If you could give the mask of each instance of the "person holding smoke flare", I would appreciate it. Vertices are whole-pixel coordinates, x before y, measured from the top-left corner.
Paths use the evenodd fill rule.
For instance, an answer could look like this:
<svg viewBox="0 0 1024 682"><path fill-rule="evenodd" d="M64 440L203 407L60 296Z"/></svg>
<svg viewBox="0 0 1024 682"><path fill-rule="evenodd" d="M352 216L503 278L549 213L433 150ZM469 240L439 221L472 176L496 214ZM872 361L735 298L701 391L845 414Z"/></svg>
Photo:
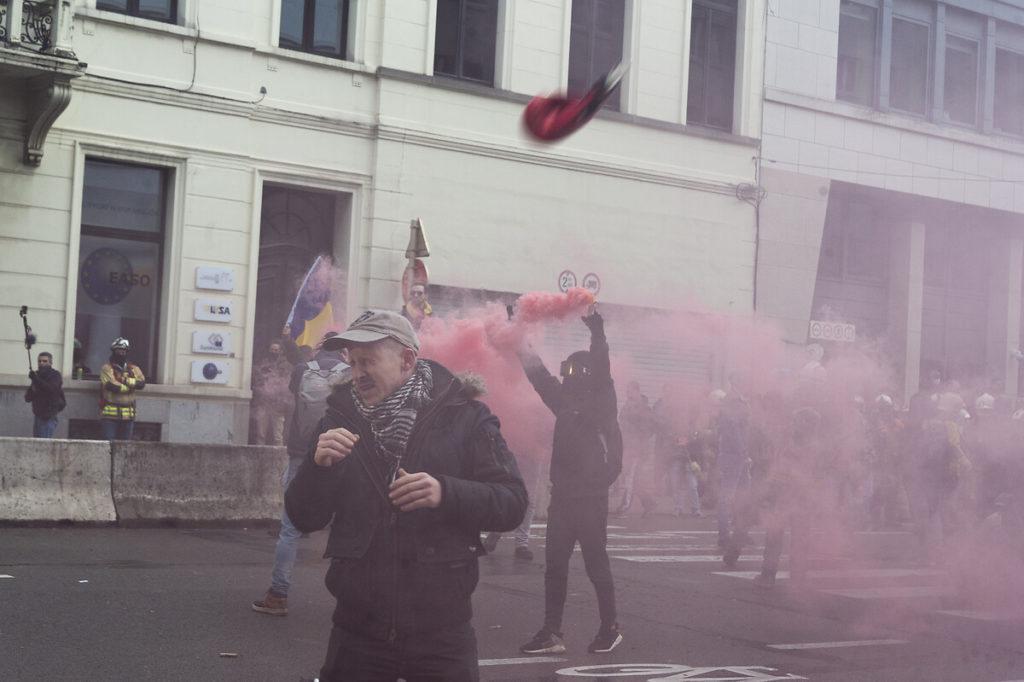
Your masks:
<svg viewBox="0 0 1024 682"><path fill-rule="evenodd" d="M561 365L562 383L552 376L532 349L520 352L520 359L528 379L555 417L550 476L552 486L548 514L545 550L545 612L543 626L531 640L519 648L521 652L529 654L565 652L561 626L567 592L569 562L577 540L580 544L587 574L595 589L600 615L600 629L588 648L591 653L611 652L622 640L616 618L614 583L606 548L609 505L608 490L621 472L623 445L622 436L617 420L617 402L610 370L609 350L601 315L594 311L582 318L591 333L590 349L573 352Z"/></svg>

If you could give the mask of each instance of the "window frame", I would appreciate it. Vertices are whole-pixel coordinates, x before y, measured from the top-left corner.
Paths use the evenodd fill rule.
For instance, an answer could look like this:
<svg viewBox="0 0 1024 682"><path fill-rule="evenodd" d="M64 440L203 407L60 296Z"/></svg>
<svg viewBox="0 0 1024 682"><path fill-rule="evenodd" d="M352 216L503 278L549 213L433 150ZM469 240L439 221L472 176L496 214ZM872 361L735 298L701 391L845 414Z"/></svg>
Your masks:
<svg viewBox="0 0 1024 682"><path fill-rule="evenodd" d="M179 12L179 0L167 0L169 7L168 17L164 18L148 14L142 13L139 6L141 0L125 0L126 5L125 9L111 5L111 3L105 3L104 0L96 0L96 9L99 10L142 19L175 25L179 24L180 17Z"/></svg>
<svg viewBox="0 0 1024 682"><path fill-rule="evenodd" d="M434 75L466 81L492 87L496 84L500 60L499 51L499 29L502 5L500 0L437 0L434 21L434 49L432 65L432 71ZM492 8L493 26L483 27L489 30L492 40L492 48L490 58L490 71L489 78L480 78L465 75L465 53L467 34L466 10L470 3L487 4ZM446 26L442 29L441 14L443 2L453 2L458 4L454 29L456 43L453 58L455 66L454 72L439 69L438 60L446 54L439 55L438 48L442 41L438 40L438 32L450 28Z"/></svg>
<svg viewBox="0 0 1024 682"><path fill-rule="evenodd" d="M686 125L691 125L732 132L736 125L736 72L738 60L738 51L741 41L739 34L740 24L740 8L738 0L732 0L732 4L727 4L731 0L692 0L691 8L688 64L686 118ZM727 124L710 123L708 84L718 81L713 77L711 58L713 20L716 12L720 14L728 14L732 20L732 66L727 86L721 92L727 92L730 103L730 116ZM701 116L691 117L691 104L694 92L694 16L698 8L708 11L707 29L708 33L704 42L706 47L703 61L697 62L702 68L702 83Z"/></svg>
<svg viewBox="0 0 1024 682"><path fill-rule="evenodd" d="M90 162L127 167L133 167L159 171L160 183L159 230L155 232L88 224L81 208L77 219L78 229L74 253L69 253L71 262L75 264L75 291L81 283L82 237L121 240L126 242L156 245L154 288L152 296L156 307L149 319L149 330L151 341L144 364L140 363L149 383L157 384L162 373L162 366L166 360L161 339L164 312L168 307L167 294L169 240L172 228L171 217L171 208L180 171L179 167L144 159L113 156L87 151L81 158L81 172L79 207L83 205L86 198L85 176ZM79 314L79 302L76 297L75 305L69 309L71 334L75 335ZM96 366L85 378L98 378L100 368ZM139 358L139 351L134 347L132 357Z"/></svg>
<svg viewBox="0 0 1024 682"><path fill-rule="evenodd" d="M864 106L876 107L878 103L880 86L879 69L879 64L881 60L881 49L882 31L881 10L875 3L863 2L856 0L841 0L840 9L840 27L845 7L861 7L874 13L873 22L873 27L872 45L869 68L870 78L870 91L867 97L868 101L864 102L854 98L841 96L839 82L839 71L842 67L843 54L837 53L837 74L836 99ZM851 13L846 12L846 16L855 16Z"/></svg>
<svg viewBox="0 0 1024 682"><path fill-rule="evenodd" d="M996 81L998 56L1003 52L1024 56L1024 26L1003 15L988 14L964 2L943 2L929 3L922 0L842 0L842 6L858 5L876 11L878 39L875 57L876 98L873 104L865 105L848 97L840 90L840 66L837 59L835 100L861 106L869 106L879 111L926 120L937 124L989 135L1000 135L1019 139L1024 138L1024 123L1019 131L1001 129L996 122L996 101L1003 92ZM893 20L903 20L928 26L929 50L926 89L927 106L925 114L900 108L892 102ZM973 123L955 120L946 114L947 104L946 90L947 42L958 42L962 40L976 45L976 81Z"/></svg>
<svg viewBox="0 0 1024 682"><path fill-rule="evenodd" d="M1013 55L1019 60L1020 67L1019 74L1024 78L1024 44L1018 51L1001 45L997 45L995 49L995 61L993 66L994 72L992 76L993 105L992 118L992 128L995 133L1017 137L1024 137L1024 85L1020 89L1021 101L1017 104L1020 108L1020 113L1017 118L1019 127L1016 131L1000 128L996 109L997 105L997 94L999 90L996 78L998 71L998 54L1002 52Z"/></svg>
<svg viewBox="0 0 1024 682"><path fill-rule="evenodd" d="M888 106L891 110L907 116L923 119L930 118L933 100L935 101L935 86L934 88L936 61L936 52L935 27L933 23L918 17L894 13L891 19L888 66L890 87L892 82L892 73L895 69L892 46L896 39L894 35L896 22L900 21L912 26L917 26L925 29L926 43L925 49L926 55L923 77L923 83L924 89L922 107L920 112L910 109L901 108L892 102L892 89L890 89Z"/></svg>
<svg viewBox="0 0 1024 682"><path fill-rule="evenodd" d="M626 0L571 0L571 9L568 72L568 92L576 94L586 92L599 78L624 60L625 56L627 17L629 6ZM602 52L599 48L606 44L606 35L600 31L601 19L617 15L618 23L617 27L618 57L614 63L604 64L602 59L612 52ZM622 110L622 88L617 88L601 106L618 111ZM587 61L584 74L574 74L574 55L578 57L581 49L586 49ZM602 5L618 5L611 14L606 15L600 12ZM588 17L577 16L577 8L587 7ZM575 65L579 71L579 61Z"/></svg>
<svg viewBox="0 0 1024 682"><path fill-rule="evenodd" d="M353 61L351 39L352 5L351 0L337 0L341 5L339 12L341 19L339 30L340 46L338 52L319 49L315 45L316 30L316 6L317 0L300 0L303 4L302 17L301 44L295 45L286 43L282 32L285 4L283 0L279 4L280 8L277 27L277 46L281 49L305 53L331 59L336 59L344 61Z"/></svg>

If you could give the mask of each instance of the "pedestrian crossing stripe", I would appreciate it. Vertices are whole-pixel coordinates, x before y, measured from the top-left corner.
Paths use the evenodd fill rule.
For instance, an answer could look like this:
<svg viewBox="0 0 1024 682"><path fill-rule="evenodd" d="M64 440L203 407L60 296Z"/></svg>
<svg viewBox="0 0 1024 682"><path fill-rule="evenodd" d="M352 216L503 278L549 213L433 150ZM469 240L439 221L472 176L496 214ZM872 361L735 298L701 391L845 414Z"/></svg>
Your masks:
<svg viewBox="0 0 1024 682"><path fill-rule="evenodd" d="M908 644L909 642L905 640L891 639L880 639L876 640L863 640L847 641L825 642L800 643L786 644L768 644L767 648L782 650L801 650L871 646L879 646Z"/></svg>
<svg viewBox="0 0 1024 682"><path fill-rule="evenodd" d="M719 562L723 561L721 555L664 555L628 556L617 555L609 557L616 559L633 562L648 563L686 563ZM741 555L738 560L744 562L759 562L763 558L759 555Z"/></svg>
<svg viewBox="0 0 1024 682"><path fill-rule="evenodd" d="M480 659L477 664L481 667L544 663L563 663L569 659L559 657L541 656L539 657L523 657L500 659Z"/></svg>

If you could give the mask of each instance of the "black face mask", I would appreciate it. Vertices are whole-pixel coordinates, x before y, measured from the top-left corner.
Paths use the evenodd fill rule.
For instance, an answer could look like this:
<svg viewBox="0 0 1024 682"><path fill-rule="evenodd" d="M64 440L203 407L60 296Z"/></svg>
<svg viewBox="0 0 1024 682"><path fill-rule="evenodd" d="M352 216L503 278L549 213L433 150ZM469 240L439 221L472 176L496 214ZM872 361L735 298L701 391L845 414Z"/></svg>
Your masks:
<svg viewBox="0 0 1024 682"><path fill-rule="evenodd" d="M122 352L115 352L117 351L111 353L109 360L111 364L118 365L127 365L127 354Z"/></svg>

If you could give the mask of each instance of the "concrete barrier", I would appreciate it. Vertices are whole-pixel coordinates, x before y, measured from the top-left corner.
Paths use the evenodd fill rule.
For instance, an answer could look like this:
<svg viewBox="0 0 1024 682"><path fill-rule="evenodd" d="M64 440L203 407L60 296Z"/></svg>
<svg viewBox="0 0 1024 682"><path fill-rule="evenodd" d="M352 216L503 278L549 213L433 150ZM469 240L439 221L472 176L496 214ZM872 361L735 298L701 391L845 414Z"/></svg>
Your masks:
<svg viewBox="0 0 1024 682"><path fill-rule="evenodd" d="M113 502L119 519L125 522L163 520L208 522L279 519L283 505L282 476L288 460L285 448L275 447L129 442L111 442Z"/></svg>
<svg viewBox="0 0 1024 682"><path fill-rule="evenodd" d="M117 519L111 493L111 468L110 445L107 441L75 441L60 439L0 438L0 520L24 522L43 521L110 522Z"/></svg>

